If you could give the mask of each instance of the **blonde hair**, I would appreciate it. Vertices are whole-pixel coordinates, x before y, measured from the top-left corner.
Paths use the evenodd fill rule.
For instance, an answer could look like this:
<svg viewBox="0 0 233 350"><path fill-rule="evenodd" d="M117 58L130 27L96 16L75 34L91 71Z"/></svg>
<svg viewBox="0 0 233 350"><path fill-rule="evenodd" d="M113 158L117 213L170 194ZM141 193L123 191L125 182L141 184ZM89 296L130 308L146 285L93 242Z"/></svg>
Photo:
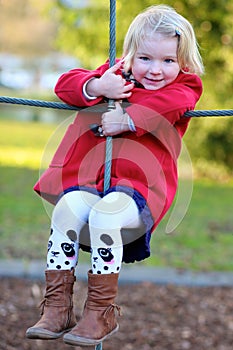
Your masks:
<svg viewBox="0 0 233 350"><path fill-rule="evenodd" d="M197 41L192 25L184 17L177 13L175 9L165 5L155 5L148 8L135 17L129 28L125 37L123 49L124 63L124 68L126 72L129 72L132 66L134 56L141 41L149 37L155 33L159 33L165 36L172 37L177 36L178 40L178 47L177 54L179 66L180 66L182 71L186 73L193 73L200 75L204 73L204 68L201 56L199 52Z"/></svg>

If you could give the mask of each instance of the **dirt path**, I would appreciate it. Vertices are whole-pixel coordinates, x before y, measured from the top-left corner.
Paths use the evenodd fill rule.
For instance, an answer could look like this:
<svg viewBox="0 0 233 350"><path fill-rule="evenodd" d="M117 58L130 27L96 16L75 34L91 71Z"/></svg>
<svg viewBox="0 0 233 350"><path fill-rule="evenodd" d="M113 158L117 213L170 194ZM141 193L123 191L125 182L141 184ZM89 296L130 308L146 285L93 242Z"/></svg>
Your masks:
<svg viewBox="0 0 233 350"><path fill-rule="evenodd" d="M103 350L202 350L233 350L233 289L229 287L188 287L171 285L167 286L160 286L145 282L140 284L120 285L117 303L123 308L123 317L119 318L120 330L111 340L105 342ZM3 277L1 281L0 304L0 350L66 350L82 349L64 345L63 341L45 341L27 340L24 335L27 328L37 321L39 312L36 307L42 296L44 285L41 280L33 280L18 278L9 278ZM86 293L86 285L83 281L75 284L75 308L77 317L79 318Z"/></svg>

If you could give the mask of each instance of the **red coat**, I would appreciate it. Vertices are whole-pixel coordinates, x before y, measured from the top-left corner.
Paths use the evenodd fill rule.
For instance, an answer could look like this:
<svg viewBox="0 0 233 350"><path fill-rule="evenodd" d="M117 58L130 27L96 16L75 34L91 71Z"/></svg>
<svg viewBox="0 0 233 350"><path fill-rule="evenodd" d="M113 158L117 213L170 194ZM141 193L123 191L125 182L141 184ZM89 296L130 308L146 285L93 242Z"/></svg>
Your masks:
<svg viewBox="0 0 233 350"><path fill-rule="evenodd" d="M154 223L152 230L156 227L171 205L177 189L177 160L181 147L181 139L187 128L190 118L182 117L185 112L194 108L202 93L202 84L200 79L197 75L180 73L174 82L158 90L154 91L134 87L132 95L128 100L130 105L125 109L134 122L137 132L129 132L113 137L113 148L111 182L111 187L120 186L132 188L139 192L145 199L152 215ZM95 136L89 127L91 123L100 123L100 113L96 113L92 108L87 108L77 114L75 121L71 124L50 165L37 183L34 188L38 193L49 201L55 203L60 193L73 186L84 186L103 191L105 150L105 138ZM55 92L61 100L69 104L81 107L90 107L104 102L102 97L89 101L83 96L82 89L84 83L92 77L100 77L108 68L108 62L94 71L82 69L74 69L62 75L59 79L55 88Z"/></svg>

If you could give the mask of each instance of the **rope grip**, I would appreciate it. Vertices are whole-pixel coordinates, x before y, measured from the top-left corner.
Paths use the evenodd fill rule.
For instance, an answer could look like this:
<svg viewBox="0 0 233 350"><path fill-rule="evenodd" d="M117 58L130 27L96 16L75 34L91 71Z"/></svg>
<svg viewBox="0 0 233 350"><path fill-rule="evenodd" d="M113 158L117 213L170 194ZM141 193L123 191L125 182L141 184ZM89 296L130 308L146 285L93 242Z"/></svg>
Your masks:
<svg viewBox="0 0 233 350"><path fill-rule="evenodd" d="M94 123L89 125L90 130L94 133L95 136L100 137L104 137L103 132L102 126L100 124ZM109 100L108 105L108 111L114 110L116 108L115 105L115 100Z"/></svg>

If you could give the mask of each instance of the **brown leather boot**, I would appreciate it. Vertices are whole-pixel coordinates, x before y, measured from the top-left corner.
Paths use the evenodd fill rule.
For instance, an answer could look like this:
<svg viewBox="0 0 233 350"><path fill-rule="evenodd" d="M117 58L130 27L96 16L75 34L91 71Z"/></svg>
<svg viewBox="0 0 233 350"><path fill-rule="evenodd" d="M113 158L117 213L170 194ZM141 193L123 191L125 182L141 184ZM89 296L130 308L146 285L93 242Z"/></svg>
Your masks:
<svg viewBox="0 0 233 350"><path fill-rule="evenodd" d="M71 271L67 270L48 270L45 272L46 278L46 293L40 305L42 306L41 319L33 326L26 331L26 337L32 339L56 339L63 335L64 332L68 332L77 323L73 311L73 303L72 299L73 291L73 285L75 281L74 270Z"/></svg>
<svg viewBox="0 0 233 350"><path fill-rule="evenodd" d="M63 339L66 344L84 346L88 346L97 345L117 331L119 327L116 320L115 313L115 309L117 309L120 315L120 307L114 304L114 300L117 294L118 278L119 274L93 274L89 271L88 276L88 295L81 320L77 324L69 333L64 335Z"/></svg>

